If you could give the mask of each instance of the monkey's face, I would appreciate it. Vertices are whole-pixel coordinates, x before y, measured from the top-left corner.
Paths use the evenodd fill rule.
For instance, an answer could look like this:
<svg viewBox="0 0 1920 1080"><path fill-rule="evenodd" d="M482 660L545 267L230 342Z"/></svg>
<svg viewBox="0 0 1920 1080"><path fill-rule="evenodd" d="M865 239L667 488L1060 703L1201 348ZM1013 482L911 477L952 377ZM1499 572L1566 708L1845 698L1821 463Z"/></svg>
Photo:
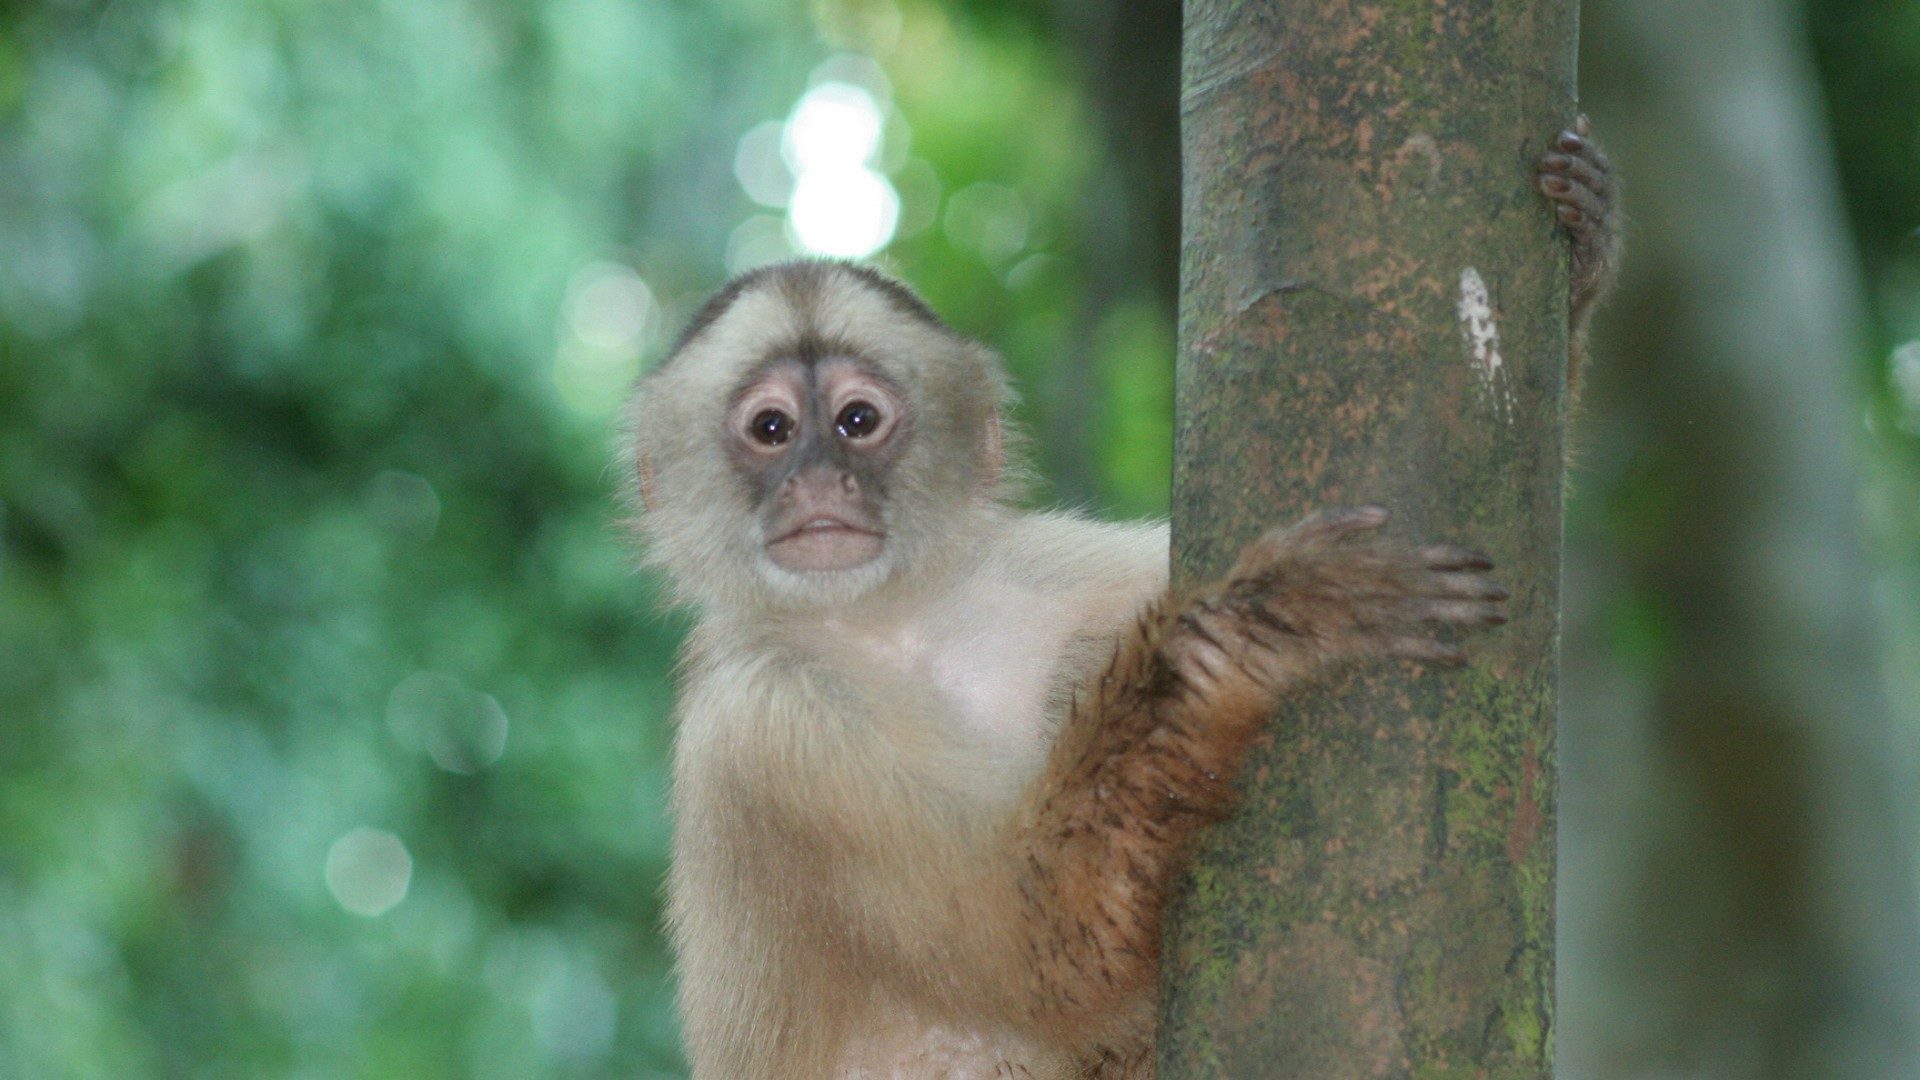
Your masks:
<svg viewBox="0 0 1920 1080"><path fill-rule="evenodd" d="M886 550L887 522L883 511L889 474L910 438L911 419L902 394L882 373L853 358L831 356L812 362L784 357L762 367L737 391L727 413L727 446L736 468L752 493L767 558L780 569L796 573L828 573L853 570L874 562Z"/></svg>
<svg viewBox="0 0 1920 1080"><path fill-rule="evenodd" d="M635 470L649 563L667 570L681 599L738 610L815 610L870 600L876 590L938 577L977 548L982 511L1004 494L1001 409L1008 398L1005 377L991 351L952 332L901 285L870 270L841 264L801 262L767 268L738 278L704 307L673 354L644 379L630 408Z"/></svg>

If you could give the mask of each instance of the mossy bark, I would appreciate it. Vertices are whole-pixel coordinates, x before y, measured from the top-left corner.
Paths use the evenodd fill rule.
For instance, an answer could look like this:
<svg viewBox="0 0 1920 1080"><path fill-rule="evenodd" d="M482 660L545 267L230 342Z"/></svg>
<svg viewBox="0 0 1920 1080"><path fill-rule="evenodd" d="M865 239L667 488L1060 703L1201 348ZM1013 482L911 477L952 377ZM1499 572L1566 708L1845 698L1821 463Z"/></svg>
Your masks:
<svg viewBox="0 0 1920 1080"><path fill-rule="evenodd" d="M1556 708L1567 248L1531 182L1533 161L1574 115L1574 0L1450 0L1273 4L1193 0L1187 6L1183 86L1184 230L1174 509L1175 578L1190 583L1219 574L1262 528L1323 506L1379 503L1393 510L1392 539L1463 542L1492 554L1512 594L1510 625L1476 639L1464 672L1388 665L1347 675L1323 692L1288 701L1245 771L1243 812L1209 835L1174 906L1166 942L1160 1069L1171 1078L1549 1077L1553 1053L1554 724Z"/></svg>

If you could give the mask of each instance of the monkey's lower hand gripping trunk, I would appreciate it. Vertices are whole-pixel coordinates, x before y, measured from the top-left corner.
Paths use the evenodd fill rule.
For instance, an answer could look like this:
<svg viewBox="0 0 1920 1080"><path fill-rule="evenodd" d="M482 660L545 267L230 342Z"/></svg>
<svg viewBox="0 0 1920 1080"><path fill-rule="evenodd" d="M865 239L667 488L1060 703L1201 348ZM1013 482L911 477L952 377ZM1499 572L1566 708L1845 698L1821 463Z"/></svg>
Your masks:
<svg viewBox="0 0 1920 1080"><path fill-rule="evenodd" d="M1165 894L1192 833L1229 809L1237 765L1281 696L1338 663L1382 656L1457 665L1463 656L1436 632L1501 623L1505 591L1485 576L1492 562L1476 552L1449 546L1399 549L1369 538L1387 515L1377 507L1322 512L1252 543L1224 580L1183 601L1169 597L1145 611L1095 685L1077 700L1014 829L1025 946L1031 956L1028 1014L1048 1027L1074 1029L1119 1048L1134 1046L1151 1023L1151 998Z"/></svg>

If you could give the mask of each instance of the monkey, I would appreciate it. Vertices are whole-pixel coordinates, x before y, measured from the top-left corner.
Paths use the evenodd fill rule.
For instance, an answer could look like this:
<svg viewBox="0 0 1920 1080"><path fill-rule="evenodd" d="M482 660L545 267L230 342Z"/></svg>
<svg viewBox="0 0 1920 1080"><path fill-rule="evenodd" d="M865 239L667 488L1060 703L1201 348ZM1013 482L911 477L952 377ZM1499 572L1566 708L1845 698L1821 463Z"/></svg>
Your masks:
<svg viewBox="0 0 1920 1080"><path fill-rule="evenodd" d="M665 359L641 380L627 412L637 519L646 559L697 614L681 655L672 781L674 832L666 919L676 954L684 1041L694 1080L855 1080L1016 1077L1026 1080L1150 1080L1161 907L1194 834L1230 811L1237 764L1280 701L1338 666L1387 657L1441 667L1464 662L1461 635L1503 623L1506 594L1485 555L1454 544L1401 545L1380 539L1388 511L1374 506L1323 510L1260 535L1220 580L1178 594L1169 590L1166 525L1099 522L1069 511L1020 509L1021 445L1007 418L1014 392L996 355L950 326L905 284L863 264L797 260L738 275L699 309ZM1613 240L1579 237L1610 222L1605 166L1581 121L1540 164L1537 181L1588 267L1611 267ZM1588 307L1603 286L1574 277Z"/></svg>

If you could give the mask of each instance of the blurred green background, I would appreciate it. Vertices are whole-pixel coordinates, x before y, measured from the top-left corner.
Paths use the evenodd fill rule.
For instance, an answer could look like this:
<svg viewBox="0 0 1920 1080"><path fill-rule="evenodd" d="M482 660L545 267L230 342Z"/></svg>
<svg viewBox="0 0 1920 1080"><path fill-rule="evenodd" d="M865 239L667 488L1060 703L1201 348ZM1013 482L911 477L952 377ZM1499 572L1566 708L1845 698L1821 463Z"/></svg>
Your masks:
<svg viewBox="0 0 1920 1080"><path fill-rule="evenodd" d="M62 0L0 8L0 1077L645 1077L682 1075L660 912L671 655L680 631L620 533L615 428L623 391L726 273L805 247L876 257L1009 358L1050 486L1037 497L1124 515L1163 513L1167 500L1177 212L1177 4L1151 3L380 0L309 2ZM1627 167L1633 271L1609 317L1571 512L1568 739L1563 1044L1566 1075L1860 1076L1806 1048L1846 1032L1850 1007L1886 1017L1881 1076L1920 1076L1913 1024L1920 968L1854 981L1849 967L1913 958L1911 786L1920 658L1920 8L1893 0L1728 3L1589 0L1587 104ZM1855 668L1831 676L1872 703L1821 695L1808 712L1740 726L1732 707L1692 721L1660 709L1666 671L1724 670L1691 657L1693 614L1717 602L1684 586L1744 519L1716 513L1689 533L1690 477L1717 494L1740 489L1702 462L1765 459L1766 428L1647 413L1648 386L1729 385L1703 356L1729 343L1744 357L1750 322L1684 318L1690 288L1717 302L1713 276L1743 259L1687 264L1695 225L1741 236L1836 328L1802 363L1844 417L1791 454L1836 463L1813 566L1855 568L1822 581ZM1699 123L1775 157L1732 170L1704 167L1697 140L1635 100L1700 101ZM1717 60L1726 79L1687 72L1692 18L1760 25ZM1872 882L1822 870L1830 829L1865 846ZM1730 205L1761 180L1800 244ZM1760 604L1775 597L1734 570L1700 570ZM1814 797L1832 785L1880 794L1837 810ZM1716 943L1732 969L1688 963L1690 942ZM1648 341L1646 326L1696 326L1686 341ZM1753 406L1798 417L1803 396ZM1681 992L1703 970L1727 991Z"/></svg>

